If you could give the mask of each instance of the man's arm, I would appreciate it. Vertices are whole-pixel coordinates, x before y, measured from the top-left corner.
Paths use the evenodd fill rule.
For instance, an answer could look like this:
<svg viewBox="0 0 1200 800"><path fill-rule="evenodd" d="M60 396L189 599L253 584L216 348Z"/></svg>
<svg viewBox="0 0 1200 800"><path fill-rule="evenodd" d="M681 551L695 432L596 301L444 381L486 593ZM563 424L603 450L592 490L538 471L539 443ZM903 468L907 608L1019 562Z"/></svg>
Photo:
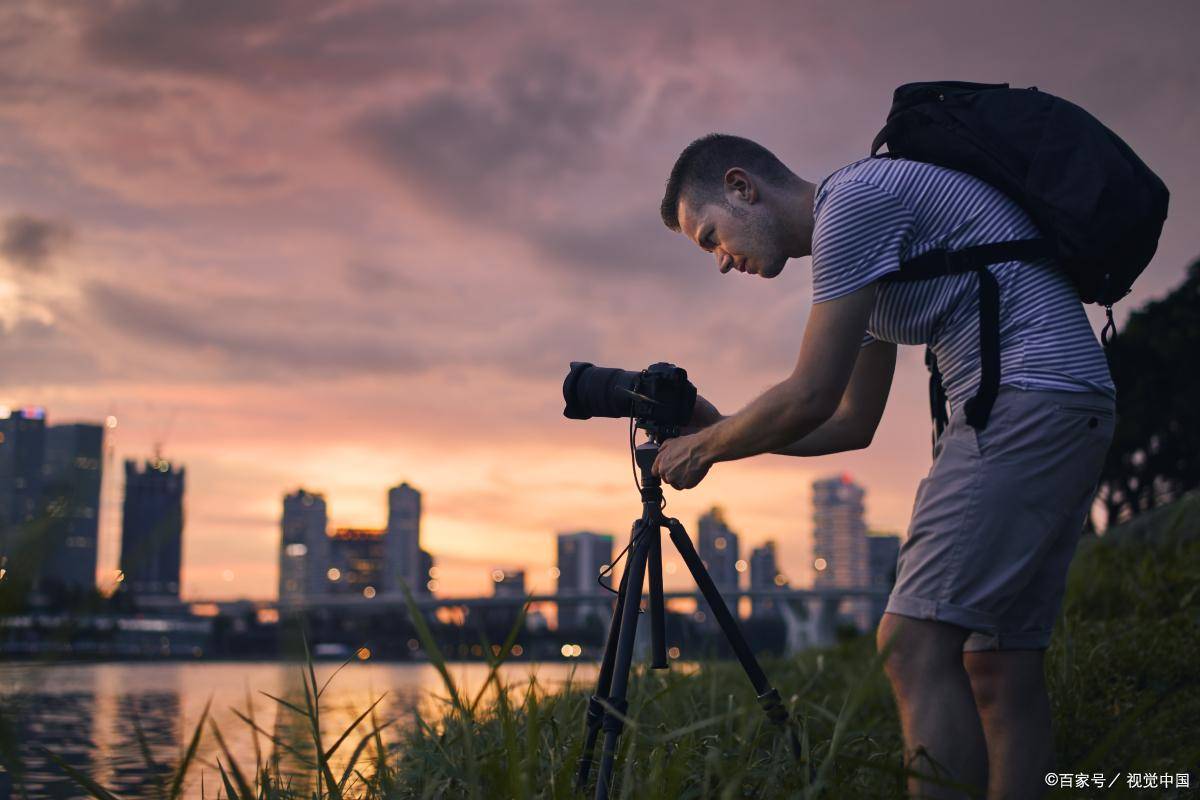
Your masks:
<svg viewBox="0 0 1200 800"><path fill-rule="evenodd" d="M817 456L866 448L871 442L881 419L890 391L896 356L896 344L876 341L860 349L847 389L835 414L810 434L773 452L780 455L799 456Z"/></svg>
<svg viewBox="0 0 1200 800"><path fill-rule="evenodd" d="M805 332L796 366L789 377L769 390L736 414L726 418L699 433L698 448L707 463L738 459L787 447L812 433L834 415L841 403L857 361L860 343L875 300L876 286L872 283L844 296L814 305Z"/></svg>
<svg viewBox="0 0 1200 800"><path fill-rule="evenodd" d="M877 341L860 349L847 389L834 415L808 435L784 447L774 450L774 454L794 456L815 456L866 448L871 442L885 408L893 376L897 347L891 343ZM698 394L695 414L691 424L682 430L686 434L697 432L726 418L708 401Z"/></svg>

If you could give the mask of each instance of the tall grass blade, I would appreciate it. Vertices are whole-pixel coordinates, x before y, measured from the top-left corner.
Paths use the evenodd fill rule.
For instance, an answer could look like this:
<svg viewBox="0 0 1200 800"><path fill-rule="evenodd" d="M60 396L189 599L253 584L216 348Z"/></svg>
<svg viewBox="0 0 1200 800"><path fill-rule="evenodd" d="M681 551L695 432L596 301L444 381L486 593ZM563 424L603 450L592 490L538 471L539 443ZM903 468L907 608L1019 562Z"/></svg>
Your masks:
<svg viewBox="0 0 1200 800"><path fill-rule="evenodd" d="M153 757L149 743L140 721L140 716L134 707L131 715L133 726L143 760L154 784L156 792L156 797L160 800L165 800L166 794L166 787L163 781L162 768Z"/></svg>
<svg viewBox="0 0 1200 800"><path fill-rule="evenodd" d="M255 723L252 697L248 682L244 684L245 689L246 709L248 718L250 722L252 734L252 739L255 755L256 773L262 768L263 762L259 738L259 729Z"/></svg>
<svg viewBox="0 0 1200 800"><path fill-rule="evenodd" d="M324 755L326 760L331 759L334 753L345 740L385 697L387 693L385 692L366 710L356 718L333 745L328 748Z"/></svg>
<svg viewBox="0 0 1200 800"><path fill-rule="evenodd" d="M205 722L207 720L212 700L211 696L206 704L198 721L187 749L176 771L168 797L172 800L177 800L182 792L183 782L193 760L200 740Z"/></svg>
<svg viewBox="0 0 1200 800"><path fill-rule="evenodd" d="M307 714L310 725L320 779L318 783L318 800L321 798L320 781L323 780L332 800L341 800L341 792L325 757L320 728L319 705L317 701L318 688L313 660L307 644L307 638L303 637L304 650L307 670L307 679L303 681Z"/></svg>
<svg viewBox="0 0 1200 800"><path fill-rule="evenodd" d="M322 695L328 686L340 671L357 658L357 654L352 654L334 670L330 676L326 680L317 693L318 699Z"/></svg>
<svg viewBox="0 0 1200 800"><path fill-rule="evenodd" d="M39 747L40 751L66 773L68 777L91 795L99 800L122 800L119 796L105 789L90 777L76 769L56 754L43 747Z"/></svg>
<svg viewBox="0 0 1200 800"><path fill-rule="evenodd" d="M229 778L218 758L217 765L229 800L253 800L253 795L239 793L231 783ZM203 788L200 796L204 797Z"/></svg>
<svg viewBox="0 0 1200 800"><path fill-rule="evenodd" d="M231 709L232 712L253 729L265 737L278 749L285 750L307 766L316 766L306 753L300 751L278 737L264 730L253 720L236 709ZM274 762L277 774L279 766L277 757Z"/></svg>
<svg viewBox="0 0 1200 800"><path fill-rule="evenodd" d="M210 718L209 725L212 733L229 764L229 770L237 784L240 796L249 800L253 800L254 794L226 743L215 721ZM224 769L222 773L224 778Z"/></svg>
<svg viewBox="0 0 1200 800"><path fill-rule="evenodd" d="M371 728L373 729L363 736L352 752L346 767L339 782L339 787L344 793L346 784L366 747L371 744L378 733L378 728ZM382 727L386 728L394 723L388 722ZM377 767L377 778L380 773Z"/></svg>
<svg viewBox="0 0 1200 800"><path fill-rule="evenodd" d="M490 685L495 683L498 670L510 653L512 648L524 625L532 598L532 593L526 599L514 623L510 628L498 655L492 656L490 645L484 636L484 651L489 662L490 667L488 675L470 705L472 712L478 707Z"/></svg>
<svg viewBox="0 0 1200 800"><path fill-rule="evenodd" d="M430 662L438 672L449 694L455 709L461 714L466 714L467 710L464 706L456 685L446 667L446 660L439 648L406 582L400 577L399 581L410 617L418 636Z"/></svg>

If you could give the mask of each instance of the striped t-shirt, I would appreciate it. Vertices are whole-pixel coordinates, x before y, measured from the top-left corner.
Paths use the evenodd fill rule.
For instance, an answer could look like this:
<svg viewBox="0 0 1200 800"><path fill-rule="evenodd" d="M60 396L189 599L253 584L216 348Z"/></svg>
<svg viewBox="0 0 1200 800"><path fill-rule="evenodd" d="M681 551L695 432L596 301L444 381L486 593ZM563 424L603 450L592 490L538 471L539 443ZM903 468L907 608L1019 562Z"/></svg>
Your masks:
<svg viewBox="0 0 1200 800"><path fill-rule="evenodd" d="M995 187L962 172L906 159L866 158L835 171L822 182L815 196L812 253L814 303L844 296L899 268L904 260L938 248L956 249L976 244L1037 237L1038 231L1028 214ZM1000 285L1001 384L1026 389L1099 392L1116 397L1105 358L1071 280L1048 258L1024 262L1005 262L988 266ZM901 344L930 344L934 352L947 394L954 409L975 393L980 379L978 278L973 274L961 274L908 283L880 283L863 345L876 339Z"/></svg>

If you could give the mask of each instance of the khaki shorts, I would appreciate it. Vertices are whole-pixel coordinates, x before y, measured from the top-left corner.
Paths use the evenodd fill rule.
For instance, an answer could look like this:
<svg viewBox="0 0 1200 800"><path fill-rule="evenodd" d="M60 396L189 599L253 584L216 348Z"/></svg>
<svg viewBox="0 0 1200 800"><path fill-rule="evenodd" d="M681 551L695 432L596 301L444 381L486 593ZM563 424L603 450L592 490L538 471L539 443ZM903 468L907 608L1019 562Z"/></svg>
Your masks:
<svg viewBox="0 0 1200 800"><path fill-rule="evenodd" d="M1115 413L1113 400L1102 394L1001 388L986 428L978 432L967 424L961 407L955 410L937 446L931 471L918 487L908 536L900 548L896 583L887 603L886 612L949 623L971 630L963 650L1046 649L1062 602L1067 572L1093 501L1101 469L1113 435Z"/></svg>

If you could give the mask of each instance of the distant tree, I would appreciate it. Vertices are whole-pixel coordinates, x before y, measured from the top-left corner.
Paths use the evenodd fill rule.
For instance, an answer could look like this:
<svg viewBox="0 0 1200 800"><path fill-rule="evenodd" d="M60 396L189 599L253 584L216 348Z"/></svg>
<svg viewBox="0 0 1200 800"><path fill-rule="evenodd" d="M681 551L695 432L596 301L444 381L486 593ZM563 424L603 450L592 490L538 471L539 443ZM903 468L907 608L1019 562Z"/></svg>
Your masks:
<svg viewBox="0 0 1200 800"><path fill-rule="evenodd" d="M1103 470L1097 497L1106 510L1106 525L1122 522L1162 504L1178 499L1183 493L1200 485L1200 259L1190 265L1185 282L1163 299L1150 302L1134 312L1106 350L1117 393L1118 419L1114 439Z"/></svg>

